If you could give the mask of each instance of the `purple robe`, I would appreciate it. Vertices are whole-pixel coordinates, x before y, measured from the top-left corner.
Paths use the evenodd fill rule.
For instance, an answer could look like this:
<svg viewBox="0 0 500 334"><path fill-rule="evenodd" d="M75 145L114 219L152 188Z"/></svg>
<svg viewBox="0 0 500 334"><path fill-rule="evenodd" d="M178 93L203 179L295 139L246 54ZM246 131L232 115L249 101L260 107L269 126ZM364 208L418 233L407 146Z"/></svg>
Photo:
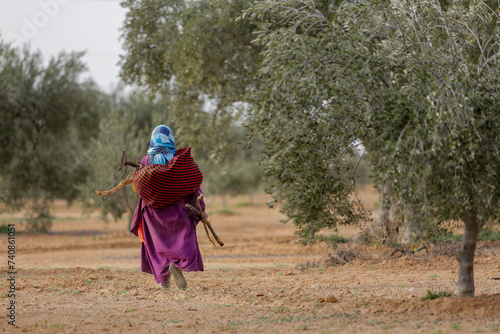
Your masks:
<svg viewBox="0 0 500 334"><path fill-rule="evenodd" d="M197 240L196 232L197 218L189 209L185 208L186 203L196 207L196 198L202 193L200 187L192 194L180 199L176 202L161 209L156 209L146 206L140 198L132 221L131 232L137 236L139 226L142 220L142 226L144 241L141 248L141 271L153 274L157 283L164 283L169 273L169 266L173 264L183 271L203 271L203 263ZM150 166L150 159L149 155L142 159L141 167ZM200 203L204 212L205 208L203 198Z"/></svg>

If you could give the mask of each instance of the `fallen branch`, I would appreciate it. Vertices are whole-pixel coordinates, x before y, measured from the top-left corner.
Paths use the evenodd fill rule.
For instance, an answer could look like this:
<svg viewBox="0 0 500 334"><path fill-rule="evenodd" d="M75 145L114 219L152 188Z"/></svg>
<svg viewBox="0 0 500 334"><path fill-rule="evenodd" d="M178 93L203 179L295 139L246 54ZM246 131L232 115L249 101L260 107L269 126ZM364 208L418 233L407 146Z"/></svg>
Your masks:
<svg viewBox="0 0 500 334"><path fill-rule="evenodd" d="M345 264L349 263L348 262L338 256L333 256L334 258L344 263Z"/></svg>
<svg viewBox="0 0 500 334"><path fill-rule="evenodd" d="M393 250L391 254L391 256L392 256L398 252L400 252L405 255L415 254L416 253L424 249L426 249L427 254L430 254L429 248L426 243L422 243L418 248L410 249L402 248L404 247L399 247Z"/></svg>

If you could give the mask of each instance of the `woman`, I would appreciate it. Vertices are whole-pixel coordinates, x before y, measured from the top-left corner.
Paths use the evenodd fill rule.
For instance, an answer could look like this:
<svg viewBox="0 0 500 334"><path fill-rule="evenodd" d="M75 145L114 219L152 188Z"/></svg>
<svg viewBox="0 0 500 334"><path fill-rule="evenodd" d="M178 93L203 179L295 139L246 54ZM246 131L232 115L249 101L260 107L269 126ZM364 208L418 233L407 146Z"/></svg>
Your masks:
<svg viewBox="0 0 500 334"><path fill-rule="evenodd" d="M170 288L171 273L173 274L177 287L185 290L187 283L181 271L203 271L203 263L196 236L196 229L199 219L185 207L186 202L196 208L196 200L202 193L199 187L202 180L202 175L191 156L191 148L184 148L176 151L174 137L170 128L165 125L159 125L152 132L148 154L142 160L140 169L134 173L134 188L140 196L132 223L131 232L138 236L142 240L141 253L141 270L154 276L156 282L166 289ZM205 216L205 203L201 200L201 208Z"/></svg>

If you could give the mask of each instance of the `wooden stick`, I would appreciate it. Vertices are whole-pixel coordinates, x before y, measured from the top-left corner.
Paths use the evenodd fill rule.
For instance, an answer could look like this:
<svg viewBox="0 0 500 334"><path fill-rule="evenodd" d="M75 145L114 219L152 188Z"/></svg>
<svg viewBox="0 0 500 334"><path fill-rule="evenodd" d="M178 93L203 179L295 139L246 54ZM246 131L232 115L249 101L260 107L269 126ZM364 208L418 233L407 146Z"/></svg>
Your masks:
<svg viewBox="0 0 500 334"><path fill-rule="evenodd" d="M225 245L224 244L220 239L213 228L211 224L206 217L201 217L202 219L201 221L207 226L216 240L217 242L221 247ZM203 211L202 211L200 202L203 196L203 194L201 194L197 199L197 203L198 209L201 215L203 215Z"/></svg>
<svg viewBox="0 0 500 334"><path fill-rule="evenodd" d="M115 193L123 188L127 185L131 183L133 183L133 173L130 173L124 181L123 181L115 187L110 190L106 191L98 191L96 190L95 192L97 196L107 196Z"/></svg>
<svg viewBox="0 0 500 334"><path fill-rule="evenodd" d="M202 214L201 214L199 210L198 210L189 204L187 203L184 205L189 209L199 218L200 218Z"/></svg>
<svg viewBox="0 0 500 334"><path fill-rule="evenodd" d="M204 228L207 236L210 242L215 246L216 246L214 241L212 239L209 234L209 232L207 228L207 224L203 223Z"/></svg>
<svg viewBox="0 0 500 334"><path fill-rule="evenodd" d="M203 224L207 237L214 246L216 245L210 236L207 226L206 222L204 222L201 218L203 214L197 209L190 205L191 204L186 203L185 206L193 212Z"/></svg>
<svg viewBox="0 0 500 334"><path fill-rule="evenodd" d="M207 226L216 240L217 242L221 247L225 245L224 244L217 235L212 226L211 227L211 223L205 218L205 219L201 221Z"/></svg>
<svg viewBox="0 0 500 334"><path fill-rule="evenodd" d="M208 228L217 242L221 247L225 245L224 244L220 239L216 233L211 225L211 224L206 217L203 217L203 209L202 211L200 202L203 195L200 195L197 199L196 203L198 208L198 209L195 208L189 204L186 203L185 206L193 212L204 225L205 230L210 241L215 245L213 241L210 237L208 233L207 228Z"/></svg>

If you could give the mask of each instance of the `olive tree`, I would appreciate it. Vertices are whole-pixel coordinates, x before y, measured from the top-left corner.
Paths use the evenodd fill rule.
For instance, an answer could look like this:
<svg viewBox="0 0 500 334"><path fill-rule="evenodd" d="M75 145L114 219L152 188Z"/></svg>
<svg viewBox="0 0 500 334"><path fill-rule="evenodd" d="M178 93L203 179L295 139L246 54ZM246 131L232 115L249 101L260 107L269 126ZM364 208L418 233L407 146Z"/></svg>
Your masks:
<svg viewBox="0 0 500 334"><path fill-rule="evenodd" d="M202 146L207 155L213 154L222 156L227 149L227 135L230 127L241 114L240 103L248 100L248 93L254 88L254 76L260 49L251 42L254 25L248 22L235 22L235 18L252 3L248 0L228 1L223 0L211 1L202 0L194 1L174 0L148 1L126 0L121 5L128 10L122 29L123 47L125 51L121 61L121 76L126 83L136 84L153 94L161 94L172 105L172 116L177 128L176 136L181 140L195 146Z"/></svg>
<svg viewBox="0 0 500 334"><path fill-rule="evenodd" d="M103 99L95 84L90 81L82 82L80 76L86 69L82 59L83 53L61 53L44 63L41 53L12 47L0 42L0 141L0 173L4 189L8 190L7 204L17 209L28 202L28 207L30 227L37 230L47 230L50 225L50 203L54 198L75 199L78 194L73 185L84 178L87 173L85 165L77 163L75 159L80 149L87 145L87 139L95 135Z"/></svg>
<svg viewBox="0 0 500 334"><path fill-rule="evenodd" d="M248 21L236 22L236 18L254 2L250 0L239 0L235 1L219 0L172 1L168 0L152 1L126 0L121 5L128 10L122 29L122 42L125 52L121 60L121 77L127 83L138 85L151 94L162 96L171 108L171 121L175 126L175 134L178 145L192 146L194 154L204 171L213 193L222 193L228 191L227 175L233 175L234 157L231 152L240 148L237 141L232 140L231 130L237 126L247 112L250 93L255 89L255 76L261 49L252 42L256 25Z"/></svg>
<svg viewBox="0 0 500 334"><path fill-rule="evenodd" d="M109 213L115 220L121 218L124 213L128 213L130 221L133 216L138 198L130 186L111 196L107 197L97 197L95 191L110 188L125 177L135 169L125 169L118 171L121 151L126 149L128 160L140 164L140 151L145 151L147 140L147 135L138 136L138 130L135 124L136 120L135 115L116 109L111 109L103 115L99 127L99 133L96 137L91 139L89 147L82 151L78 159L81 163L85 163L92 171L77 186L82 202L87 210L99 208L102 216L105 220Z"/></svg>
<svg viewBox="0 0 500 334"><path fill-rule="evenodd" d="M451 2L433 0L419 1L344 1L337 7L324 7L321 2L293 0L259 2L242 16L265 24L256 42L265 49L260 70L262 83L254 98L258 106L251 115L251 127L266 138L268 172L277 182L271 188L279 199L285 200L285 209L301 229L301 236L311 239L319 227L334 226L345 219L349 222L359 218L351 194L356 190L352 178L353 160L348 158L356 139L361 140L368 152L367 156L376 184L389 186L393 194L392 204L397 202L403 211L435 223L460 219L464 222L464 235L459 253L458 296L474 296L473 261L478 233L485 224L500 217L498 202L500 195L500 162L499 65L496 59L499 53L498 3L489 1Z"/></svg>

